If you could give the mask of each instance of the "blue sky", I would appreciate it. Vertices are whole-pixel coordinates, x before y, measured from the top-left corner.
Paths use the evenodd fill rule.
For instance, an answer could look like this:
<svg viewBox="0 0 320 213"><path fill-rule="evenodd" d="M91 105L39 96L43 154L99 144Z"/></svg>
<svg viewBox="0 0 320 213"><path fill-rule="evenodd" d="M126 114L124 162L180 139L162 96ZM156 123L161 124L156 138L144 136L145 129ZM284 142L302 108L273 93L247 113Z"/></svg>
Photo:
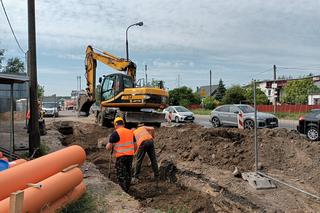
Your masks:
<svg viewBox="0 0 320 213"><path fill-rule="evenodd" d="M151 1L133 0L112 0L106 1L100 0L82 1L76 0L62 1L36 0L38 82L45 87L45 94L69 95L71 91L77 87L76 76L82 75L82 85L84 85L84 54L86 46L90 44L97 48L107 51L118 56L125 57L125 28L134 22L144 21L144 27L134 27L129 30L129 43L130 57L138 66L138 78L144 77L144 64L148 65L148 78L162 79L170 89L176 87L178 75L180 75L180 85L185 85L194 89L198 86L209 84L209 70L213 70L213 83L217 83L221 77L227 86L235 84L246 84L254 78L261 79L269 79L273 77L271 68L274 64L287 67L304 67L300 70L279 69L279 75L292 75L293 77L310 73L318 74L320 53L319 49L320 43L320 14L318 10L320 6L320 0L267 0L203 0L199 1L189 0L155 0ZM27 0L3 0L15 31L23 48L27 50ZM18 56L23 59L22 55L14 41L2 10L0 10L0 47L7 50L6 57ZM98 64L98 75L114 72L104 65ZM317 69L305 69L305 67Z"/></svg>

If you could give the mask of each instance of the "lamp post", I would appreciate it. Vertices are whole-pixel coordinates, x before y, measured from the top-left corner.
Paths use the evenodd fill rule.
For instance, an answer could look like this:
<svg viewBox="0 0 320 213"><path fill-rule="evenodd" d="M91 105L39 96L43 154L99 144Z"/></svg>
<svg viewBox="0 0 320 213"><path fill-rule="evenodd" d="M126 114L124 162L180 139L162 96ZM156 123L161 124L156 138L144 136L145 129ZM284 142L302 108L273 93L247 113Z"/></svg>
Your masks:
<svg viewBox="0 0 320 213"><path fill-rule="evenodd" d="M127 27L126 32L126 56L127 62L129 59L128 44L128 31L130 27L135 26L143 26L143 22L139 22L134 24L133 24Z"/></svg>

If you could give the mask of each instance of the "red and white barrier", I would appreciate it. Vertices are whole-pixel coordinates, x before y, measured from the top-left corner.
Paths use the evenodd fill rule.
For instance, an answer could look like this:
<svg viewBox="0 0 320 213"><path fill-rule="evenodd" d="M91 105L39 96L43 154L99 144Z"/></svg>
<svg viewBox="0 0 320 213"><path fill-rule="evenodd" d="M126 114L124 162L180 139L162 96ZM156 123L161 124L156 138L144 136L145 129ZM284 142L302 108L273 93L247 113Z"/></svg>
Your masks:
<svg viewBox="0 0 320 213"><path fill-rule="evenodd" d="M237 116L238 126L239 129L244 129L244 122L243 113L241 112L239 112Z"/></svg>

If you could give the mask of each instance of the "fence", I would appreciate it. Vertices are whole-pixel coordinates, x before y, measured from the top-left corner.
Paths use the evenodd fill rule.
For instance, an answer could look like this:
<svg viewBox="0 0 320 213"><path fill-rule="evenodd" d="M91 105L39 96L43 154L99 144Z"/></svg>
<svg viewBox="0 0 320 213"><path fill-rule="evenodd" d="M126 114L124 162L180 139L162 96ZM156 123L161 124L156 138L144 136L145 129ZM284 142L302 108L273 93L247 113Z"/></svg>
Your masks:
<svg viewBox="0 0 320 213"><path fill-rule="evenodd" d="M11 93L11 84L0 84L0 148L13 151L24 149L28 149L28 137L27 130L26 115L28 108L28 87L27 83L16 83L12 86L13 92ZM13 118L11 112L11 107L13 110ZM11 126L11 122L13 119L13 126Z"/></svg>
<svg viewBox="0 0 320 213"><path fill-rule="evenodd" d="M320 109L320 105L290 105L287 104L283 105L277 105L276 108L276 112L280 112L297 113L302 113L307 112L313 109ZM274 112L274 106L272 105L257 105L257 110L261 112Z"/></svg>

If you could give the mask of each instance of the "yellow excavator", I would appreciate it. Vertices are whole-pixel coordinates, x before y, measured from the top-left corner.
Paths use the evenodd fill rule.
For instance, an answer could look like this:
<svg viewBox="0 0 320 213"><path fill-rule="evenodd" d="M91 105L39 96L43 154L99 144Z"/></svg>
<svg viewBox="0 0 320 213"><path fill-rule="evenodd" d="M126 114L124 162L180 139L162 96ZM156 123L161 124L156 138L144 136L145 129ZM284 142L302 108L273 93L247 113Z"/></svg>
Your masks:
<svg viewBox="0 0 320 213"><path fill-rule="evenodd" d="M85 75L87 83L86 93L79 96L78 102L79 106L78 109L80 114L89 115L90 108L96 100L96 73L97 61L98 61L114 69L124 73L113 73L99 78L100 87L97 93L100 97L100 109L95 114L97 123L102 126L111 127L115 117L120 116L124 118L127 124L136 124L141 122L149 125L160 126L165 120L165 115L155 110L166 108L169 96L167 91L165 90L161 81L158 86L154 87L142 86L138 86L136 82L136 64L132 61L117 57L107 52L98 50L89 45L86 50L85 67L86 72Z"/></svg>

